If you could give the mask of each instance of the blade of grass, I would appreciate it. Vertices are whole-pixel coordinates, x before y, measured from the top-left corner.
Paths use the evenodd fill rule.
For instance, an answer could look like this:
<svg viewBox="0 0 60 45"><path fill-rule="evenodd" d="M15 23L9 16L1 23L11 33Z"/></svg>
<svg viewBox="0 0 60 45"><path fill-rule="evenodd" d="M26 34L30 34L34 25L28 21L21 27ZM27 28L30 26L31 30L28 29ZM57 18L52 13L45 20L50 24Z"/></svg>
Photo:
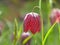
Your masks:
<svg viewBox="0 0 60 45"><path fill-rule="evenodd" d="M17 35L17 39L19 39L22 32L23 22L19 28L18 34Z"/></svg>
<svg viewBox="0 0 60 45"><path fill-rule="evenodd" d="M25 45L29 39L32 39L30 38L34 35L32 35L28 37L23 41L23 45Z"/></svg>
<svg viewBox="0 0 60 45"><path fill-rule="evenodd" d="M39 6L41 12L41 0L39 0Z"/></svg>
<svg viewBox="0 0 60 45"><path fill-rule="evenodd" d="M23 23L22 23L19 28L19 30L17 34L17 40L19 40L22 32ZM18 44L18 41L15 43Z"/></svg>
<svg viewBox="0 0 60 45"><path fill-rule="evenodd" d="M42 0L39 0L39 5L41 17L41 22L42 20L41 24L42 22L42 45L45 45L43 44L44 36L43 25L43 17L41 13L41 8Z"/></svg>
<svg viewBox="0 0 60 45"><path fill-rule="evenodd" d="M50 21L49 16L51 15L49 15L52 8L52 3L53 1L52 0L48 0L47 2L47 6L48 10L47 8L48 20L48 27L50 27L49 24L50 26Z"/></svg>
<svg viewBox="0 0 60 45"><path fill-rule="evenodd" d="M59 34L59 41L60 39L60 24L58 22L58 26Z"/></svg>
<svg viewBox="0 0 60 45"><path fill-rule="evenodd" d="M16 38L17 35L18 25L16 17L14 21L15 21L15 26L14 24L15 28L14 30L15 34L14 41L14 45L16 45L17 37Z"/></svg>

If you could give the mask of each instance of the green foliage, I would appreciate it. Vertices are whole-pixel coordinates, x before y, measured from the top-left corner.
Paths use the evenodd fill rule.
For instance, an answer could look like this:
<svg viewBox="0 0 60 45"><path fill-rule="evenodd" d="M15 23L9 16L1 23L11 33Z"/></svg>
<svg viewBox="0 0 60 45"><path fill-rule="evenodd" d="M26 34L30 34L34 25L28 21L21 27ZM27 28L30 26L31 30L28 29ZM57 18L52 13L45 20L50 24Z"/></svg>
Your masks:
<svg viewBox="0 0 60 45"><path fill-rule="evenodd" d="M40 31L40 33L38 33L32 36L32 35L23 41L23 44L25 44L31 38L31 45L42 45L42 42L44 42L44 45L60 45L60 24L57 24L55 23L54 25L51 26L51 24L50 24L49 15L50 15L50 11L51 11L51 9L53 8L53 3L56 2L56 0L37 0L32 2L26 2L24 7L20 9L19 10L22 16L25 16L26 13L31 12L34 7L34 6L39 6L40 9L38 9L36 8L36 9L34 9L34 12L40 13L42 17L44 22L43 22L43 38L44 40L42 40L42 30ZM23 31L23 22L22 21L19 21L17 19L14 19L14 21L12 22L7 19L3 20L5 21L5 27L4 30L2 31L2 35L0 36L0 45L13 45L14 44L13 41L11 40L11 35L13 32L15 32L15 37L14 40L15 40L15 43L16 45L20 45L21 44L20 42L19 39L21 40L20 38ZM8 16L9 13L9 9L8 6L6 6L5 4L2 3L2 4L0 3L0 11L2 11L2 12L0 12L2 14L0 15L0 20L2 20L5 16ZM59 7L59 5L58 4L56 4L56 7ZM17 0L14 3L16 3ZM56 25L55 24L56 24ZM17 39L16 38L17 38ZM16 39L16 40L15 39Z"/></svg>

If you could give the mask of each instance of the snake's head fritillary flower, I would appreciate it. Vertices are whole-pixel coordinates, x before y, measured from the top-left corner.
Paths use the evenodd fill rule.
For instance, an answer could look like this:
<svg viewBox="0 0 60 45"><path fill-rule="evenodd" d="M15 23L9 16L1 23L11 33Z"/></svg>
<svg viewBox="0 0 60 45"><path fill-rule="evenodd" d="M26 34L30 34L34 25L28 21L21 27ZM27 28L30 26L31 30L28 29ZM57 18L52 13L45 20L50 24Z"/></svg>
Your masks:
<svg viewBox="0 0 60 45"><path fill-rule="evenodd" d="M23 43L23 42L26 38L30 36L30 33L28 32L23 32L21 36L21 43ZM26 45L30 45L31 41L31 37L25 44Z"/></svg>
<svg viewBox="0 0 60 45"><path fill-rule="evenodd" d="M30 31L34 34L38 32L40 32L41 28L41 20L39 14L35 13L36 12L32 12L27 14L26 15L24 19L24 32Z"/></svg>
<svg viewBox="0 0 60 45"><path fill-rule="evenodd" d="M50 15L50 18L51 24L54 24L54 22L60 23L60 9L53 9Z"/></svg>

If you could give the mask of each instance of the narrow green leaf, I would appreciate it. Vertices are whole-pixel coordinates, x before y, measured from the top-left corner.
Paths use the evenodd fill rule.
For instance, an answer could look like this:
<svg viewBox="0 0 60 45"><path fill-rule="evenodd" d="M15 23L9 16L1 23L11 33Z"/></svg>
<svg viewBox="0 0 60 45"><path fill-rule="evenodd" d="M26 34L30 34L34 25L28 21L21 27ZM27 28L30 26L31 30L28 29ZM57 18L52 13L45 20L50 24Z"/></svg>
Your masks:
<svg viewBox="0 0 60 45"><path fill-rule="evenodd" d="M34 36L32 35L28 37L23 41L23 45L27 43L28 40L32 38L30 37Z"/></svg>
<svg viewBox="0 0 60 45"><path fill-rule="evenodd" d="M18 22L16 18L15 19L15 24L17 31L18 29Z"/></svg>
<svg viewBox="0 0 60 45"><path fill-rule="evenodd" d="M39 0L39 6L41 12L41 0Z"/></svg>
<svg viewBox="0 0 60 45"><path fill-rule="evenodd" d="M58 22L58 26L59 36L59 41L60 39L60 24Z"/></svg>
<svg viewBox="0 0 60 45"><path fill-rule="evenodd" d="M19 28L18 34L17 35L18 40L19 39L22 32L23 23L22 23Z"/></svg>
<svg viewBox="0 0 60 45"><path fill-rule="evenodd" d="M16 45L17 39L17 35L18 25L16 17L14 21L15 21L14 25L15 23L14 27L15 27L14 31L15 35L14 40L14 45Z"/></svg>

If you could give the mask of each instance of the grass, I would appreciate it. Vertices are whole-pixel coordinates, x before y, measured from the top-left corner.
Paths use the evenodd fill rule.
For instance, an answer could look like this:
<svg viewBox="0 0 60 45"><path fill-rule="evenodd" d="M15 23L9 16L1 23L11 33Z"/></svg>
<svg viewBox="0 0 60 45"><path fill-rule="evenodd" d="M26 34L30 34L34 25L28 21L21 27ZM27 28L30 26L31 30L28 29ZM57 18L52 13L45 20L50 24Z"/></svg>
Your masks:
<svg viewBox="0 0 60 45"><path fill-rule="evenodd" d="M42 11L42 15L44 16L42 17L44 22L43 23L44 30L43 30L44 32L43 32L44 34L43 35L44 35L44 40L42 41L42 30L38 33L33 36L32 37L31 45L42 45L42 42L44 42L44 45L60 45L60 40L59 40L59 37L60 37L60 32L59 31L60 30L60 26L57 26L57 24L55 26L54 25L52 26L50 25L49 19L48 19L49 17L48 16L49 16L49 12L50 12L50 10L52 7L49 7L52 6L52 4L48 7L49 4L48 4L48 1L46 3L42 1L42 2L38 3L38 1L37 2L35 1L35 2L28 2L25 4L25 8L22 8L21 10L19 9L21 13L24 16L26 13L31 12L34 6L38 6L39 4L42 4L40 5L41 11ZM4 21L5 23L4 24L5 24L5 27L4 30L2 31L2 35L0 36L0 45L12 45L13 44L13 41L11 40L11 35L12 35L12 33L14 32L14 21L13 22L11 22L8 20L8 21ZM8 14L7 13L9 13L9 8L6 5L2 4L0 5L0 11L4 12L0 15L0 20L3 20L5 16L8 16ZM18 26L19 29L17 30L17 38L18 38L18 40L19 40L20 37L21 37L21 34L23 30L23 21L18 21L18 24L17 25L20 25ZM39 12L39 9L36 8L34 11L34 12L41 13ZM20 41L15 41L18 42L16 45L20 45L21 44ZM26 42L26 40L23 43L25 43ZM53 27L55 27L53 28ZM53 30L51 31L51 30ZM31 38L29 37L29 38ZM50 27L51 27L51 28ZM50 29L49 29L50 28Z"/></svg>

